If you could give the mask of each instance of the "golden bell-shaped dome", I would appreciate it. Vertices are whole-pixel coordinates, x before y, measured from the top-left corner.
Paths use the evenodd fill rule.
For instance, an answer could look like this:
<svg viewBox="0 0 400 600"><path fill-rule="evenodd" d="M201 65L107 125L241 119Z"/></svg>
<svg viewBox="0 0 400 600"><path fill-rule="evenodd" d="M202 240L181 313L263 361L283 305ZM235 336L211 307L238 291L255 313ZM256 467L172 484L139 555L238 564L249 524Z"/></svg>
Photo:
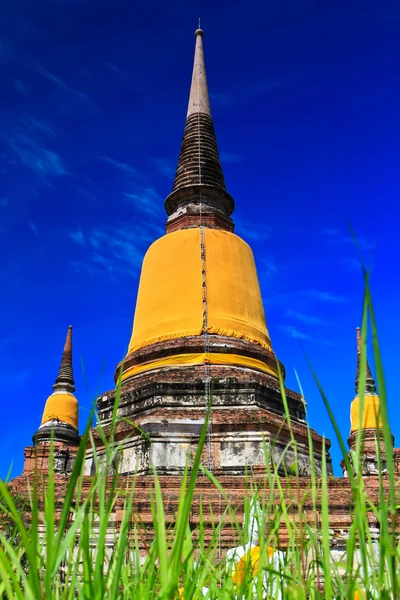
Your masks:
<svg viewBox="0 0 400 600"><path fill-rule="evenodd" d="M202 334L204 317L203 292L207 303L207 332L245 339L269 348L271 344L267 329L253 254L249 246L239 237L226 231L209 229L204 229L205 262L205 291L203 285L200 228L175 231L163 237L152 244L144 258L137 300L133 331L128 354L149 344L168 339Z"/></svg>
<svg viewBox="0 0 400 600"><path fill-rule="evenodd" d="M380 404L380 400L378 395L374 394L375 395L365 395L362 412L360 416L360 399L358 394L351 403L351 410L350 414L351 424L351 432L361 429L383 428Z"/></svg>
<svg viewBox="0 0 400 600"><path fill-rule="evenodd" d="M211 334L246 340L271 351L271 343L267 328L256 269L252 249L239 237L225 230L192 228L179 230L157 240L149 249L144 259L140 281L132 336L129 346L128 355L140 349L158 342L200 335L206 331ZM199 364L206 361L212 364L237 364L260 369L276 376L277 370L249 357L207 352L202 355L183 355L165 358L165 364ZM123 379L139 371L134 368L123 374ZM147 365L148 369L163 366L158 360L156 365Z"/></svg>
<svg viewBox="0 0 400 600"><path fill-rule="evenodd" d="M58 392L56 391L50 395L46 402L41 424L42 425L51 421L59 421L70 425L78 429L78 402L75 396L68 392Z"/></svg>

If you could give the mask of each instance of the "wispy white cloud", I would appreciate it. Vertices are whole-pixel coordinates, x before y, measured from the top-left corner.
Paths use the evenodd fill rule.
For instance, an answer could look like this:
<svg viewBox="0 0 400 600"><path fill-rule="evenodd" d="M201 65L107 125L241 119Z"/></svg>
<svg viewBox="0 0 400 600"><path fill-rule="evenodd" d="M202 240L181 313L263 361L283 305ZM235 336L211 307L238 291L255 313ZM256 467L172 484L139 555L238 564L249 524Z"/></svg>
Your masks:
<svg viewBox="0 0 400 600"><path fill-rule="evenodd" d="M297 340L308 341L325 345L332 345L332 343L322 338L313 336L291 325L281 325L280 330L286 335Z"/></svg>
<svg viewBox="0 0 400 600"><path fill-rule="evenodd" d="M85 238L81 230L78 230L74 232L69 232L69 235L73 241L80 245L84 245L85 243Z"/></svg>
<svg viewBox="0 0 400 600"><path fill-rule="evenodd" d="M112 62L110 61L106 61L104 64L105 67L120 76L124 76L124 71Z"/></svg>
<svg viewBox="0 0 400 600"><path fill-rule="evenodd" d="M126 174L137 176L141 177L141 174L139 170L134 167L134 166L117 160L110 157L101 157L101 160L113 166L120 171Z"/></svg>
<svg viewBox="0 0 400 600"><path fill-rule="evenodd" d="M242 219L236 218L236 228L242 237L246 238L254 242L263 242L271 237L272 232L272 228L268 226L261 223L256 223Z"/></svg>
<svg viewBox="0 0 400 600"><path fill-rule="evenodd" d="M311 340L315 341L313 337L306 333L301 331L295 327L291 325L280 325L280 330L287 335L293 338L303 340Z"/></svg>
<svg viewBox="0 0 400 600"><path fill-rule="evenodd" d="M357 271L362 272L362 263L360 258L350 257L344 258L341 262L348 270L353 271ZM371 268L370 267L369 263L366 264L367 268Z"/></svg>
<svg viewBox="0 0 400 600"><path fill-rule="evenodd" d="M286 317L295 319L309 325L319 325L324 323L324 320L319 317L315 315L303 313L299 311L288 308L285 313Z"/></svg>
<svg viewBox="0 0 400 600"><path fill-rule="evenodd" d="M238 154L234 153L226 152L221 152L220 155L221 162L227 164L232 163L236 164L241 162L241 158Z"/></svg>
<svg viewBox="0 0 400 600"><path fill-rule="evenodd" d="M8 387L9 384L14 389L19 389L25 386L27 382L33 374L33 370L22 370L16 368L11 373L9 372L2 375L2 383Z"/></svg>
<svg viewBox="0 0 400 600"><path fill-rule="evenodd" d="M15 347L21 344L21 335L14 335L10 336L2 336L0 340L0 358L3 366L2 379L2 385L10 385L13 389L18 388L23 386L33 373L31 369L18 369L14 364L12 369L11 366L12 359L9 358L14 354Z"/></svg>
<svg viewBox="0 0 400 600"><path fill-rule="evenodd" d="M271 259L261 258L257 260L257 264L259 268L260 278L264 277L269 278L275 276L278 271L278 266L276 262Z"/></svg>
<svg viewBox="0 0 400 600"><path fill-rule="evenodd" d="M73 88L64 81L64 80L50 72L46 68L41 67L37 70L41 75L45 77L54 83L58 87L69 94L77 98L84 100L89 100L89 96L84 92L79 91Z"/></svg>
<svg viewBox="0 0 400 600"><path fill-rule="evenodd" d="M108 156L104 156L100 159L109 164L123 174L123 178L122 183L126 189L121 192L126 201L138 211L146 213L153 216L160 215L164 204L163 199L148 183L146 176L134 166L127 163ZM166 162L162 159L151 159L166 173L167 167Z"/></svg>
<svg viewBox="0 0 400 600"><path fill-rule="evenodd" d="M321 236L324 237L329 244L338 245L342 245L348 247L352 247L357 251L357 247L363 252L372 252L375 248L375 242L372 240L364 236L360 236L356 235L355 240L351 235L333 227L326 227L321 231Z"/></svg>
<svg viewBox="0 0 400 600"><path fill-rule="evenodd" d="M83 258L72 262L70 267L77 272L86 272L91 275L105 270L110 274L121 272L133 275L137 273L141 266L145 251L149 245L161 233L155 228L148 227L144 224L127 228L123 226L94 228L85 234L80 230L69 233L70 237L79 245L86 248Z"/></svg>
<svg viewBox="0 0 400 600"><path fill-rule="evenodd" d="M39 236L39 232L37 227L35 223L31 221L30 223L29 221L29 227L32 232L33 233L37 236Z"/></svg>
<svg viewBox="0 0 400 600"><path fill-rule="evenodd" d="M94 252L96 253L93 253L92 258L93 262L97 264L111 274L118 270L118 266L113 258L108 257L103 254L98 253Z"/></svg>
<svg viewBox="0 0 400 600"><path fill-rule="evenodd" d="M23 95L28 95L28 91L26 85L20 80L14 79L13 81L13 85L16 91Z"/></svg>
<svg viewBox="0 0 400 600"><path fill-rule="evenodd" d="M210 93L210 99L212 103L218 104L222 106L226 106L232 104L237 99L237 95L229 93L219 92L214 92Z"/></svg>
<svg viewBox="0 0 400 600"><path fill-rule="evenodd" d="M123 195L133 204L136 209L154 216L159 214L163 207L163 199L151 188L146 188L138 193L123 192Z"/></svg>
<svg viewBox="0 0 400 600"><path fill-rule="evenodd" d="M85 273L91 276L98 275L102 273L102 269L101 268L86 260L85 261L81 260L72 260L69 265L71 270L77 273Z"/></svg>
<svg viewBox="0 0 400 600"><path fill-rule="evenodd" d="M0 58L4 58L8 57L9 54L9 50L4 40L0 39Z"/></svg>
<svg viewBox="0 0 400 600"><path fill-rule="evenodd" d="M342 295L333 293L328 291L312 290L304 292L307 296L321 302L339 303L343 303L348 302L348 298Z"/></svg>
<svg viewBox="0 0 400 600"><path fill-rule="evenodd" d="M0 138L6 143L10 152L13 156L10 162L17 160L24 165L29 168L42 178L46 180L46 176L61 176L69 174L62 158L58 153L43 146L42 142L37 140L34 136L28 135L18 130L9 136L0 134Z"/></svg>
<svg viewBox="0 0 400 600"><path fill-rule="evenodd" d="M8 354L9 356L9 346L14 346L20 344L22 340L20 336L18 335L13 335L11 336L4 337L3 335L0 339L0 357L4 357L5 358Z"/></svg>
<svg viewBox="0 0 400 600"><path fill-rule="evenodd" d="M289 75L279 79L271 80L266 80L247 89L247 93L250 95L265 94L271 94L277 90L283 87L287 87L297 83L300 79L300 75Z"/></svg>
<svg viewBox="0 0 400 600"><path fill-rule="evenodd" d="M94 255L94 260L101 263L106 253L108 261L111 258L113 265L117 261L121 261L129 264L133 267L140 267L143 256L143 252L140 248L142 239L133 237L133 231L124 228L114 229L109 229L101 228L93 231L89 238L90 243L97 251Z"/></svg>
<svg viewBox="0 0 400 600"><path fill-rule="evenodd" d="M340 238L343 234L339 229L331 227L326 227L322 230L321 234L322 236L338 238L340 235Z"/></svg>
<svg viewBox="0 0 400 600"><path fill-rule="evenodd" d="M21 122L27 127L32 130L42 133L50 137L55 137L55 129L51 124L46 121L37 119L31 116L27 115L21 118Z"/></svg>
<svg viewBox="0 0 400 600"><path fill-rule="evenodd" d="M46 0L50 3L57 4L80 4L86 1L86 2L90 2L92 0Z"/></svg>
<svg viewBox="0 0 400 600"><path fill-rule="evenodd" d="M341 304L345 303L349 301L347 297L340 294L336 294L329 291L310 289L300 289L296 290L292 289L287 291L276 294L267 298L267 303L271 305L278 305L283 308L290 307L301 304L302 306L306 305L308 307L311 303L316 304L320 303Z"/></svg>
<svg viewBox="0 0 400 600"><path fill-rule="evenodd" d="M226 108L235 103L242 102L243 100L253 96L269 95L273 94L276 90L296 84L300 79L300 75L289 75L276 80L266 79L260 83L248 86L239 93L235 93L215 92L210 94L211 103Z"/></svg>
<svg viewBox="0 0 400 600"><path fill-rule="evenodd" d="M67 175L68 173L60 156L54 152L51 151L44 148L37 147L33 149L21 147L14 143L13 148L15 155L19 158L21 162L35 172L40 176L52 175L57 176Z"/></svg>
<svg viewBox="0 0 400 600"><path fill-rule="evenodd" d="M152 161L156 166L161 174L166 177L172 180L173 176L174 178L176 168L176 164L166 159L162 158L153 158Z"/></svg>

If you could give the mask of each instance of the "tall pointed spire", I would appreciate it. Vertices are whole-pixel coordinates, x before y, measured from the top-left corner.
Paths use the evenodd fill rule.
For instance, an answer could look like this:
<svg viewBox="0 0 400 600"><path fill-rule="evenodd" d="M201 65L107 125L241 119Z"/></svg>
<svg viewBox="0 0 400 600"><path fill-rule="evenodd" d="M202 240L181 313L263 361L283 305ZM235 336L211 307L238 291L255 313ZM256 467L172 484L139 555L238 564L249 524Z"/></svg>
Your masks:
<svg viewBox="0 0 400 600"><path fill-rule="evenodd" d="M211 113L205 67L203 45L202 40L203 36L203 32L200 28L195 31L196 41L195 52L193 70L187 115L187 119L191 115L200 113L205 114L211 117Z"/></svg>
<svg viewBox="0 0 400 600"><path fill-rule="evenodd" d="M361 343L362 345L361 336L361 330L358 326L356 329L357 347L357 363L355 387L356 394L358 394L359 388L360 369L361 359ZM376 393L376 389L375 382L367 359L366 363L365 380L365 394L372 395Z"/></svg>
<svg viewBox="0 0 400 600"><path fill-rule="evenodd" d="M69 326L68 329L65 343L60 366L57 378L53 387L54 390L57 391L62 388L71 393L75 392L74 380L73 376L72 355L72 326Z"/></svg>
<svg viewBox="0 0 400 600"><path fill-rule="evenodd" d="M199 28L195 31L196 43L193 70L185 128L172 192L165 201L165 207L169 217L179 210L191 205L192 209L202 204L208 211L217 212L231 223L229 216L234 208L234 202L231 196L227 193L222 169L220 161L210 106L204 59L203 44L203 30Z"/></svg>

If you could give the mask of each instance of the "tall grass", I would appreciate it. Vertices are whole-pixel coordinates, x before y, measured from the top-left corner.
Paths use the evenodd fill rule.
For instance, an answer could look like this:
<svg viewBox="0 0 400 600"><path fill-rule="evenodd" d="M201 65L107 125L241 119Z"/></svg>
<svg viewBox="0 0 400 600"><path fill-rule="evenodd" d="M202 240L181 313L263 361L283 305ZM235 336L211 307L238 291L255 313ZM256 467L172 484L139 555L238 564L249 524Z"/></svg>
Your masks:
<svg viewBox="0 0 400 600"><path fill-rule="evenodd" d="M207 415L193 463L187 466L182 481L176 517L172 525L166 520L162 487L156 472L149 500L155 532L144 554L142 541L148 537L135 507L135 489L138 479L117 475L106 477L120 451L113 435L118 421L116 404L108 435L98 425L98 432L105 446L105 464L99 462L92 440L96 474L89 479L82 477L86 445L91 441L90 417L65 493L59 498L59 483L50 464L49 473L33 482L25 499L12 493L12 488L0 480L0 598L14 599L96 600L202 598L219 599L312 598L377 598L398 600L400 585L399 545L396 530L398 503L383 370L368 279L366 275L363 318L360 384L361 412L364 401L366 361L366 340L368 325L372 333L376 374L381 400L385 457L379 453L379 502L372 502L362 475L363 439L359 434L355 452L350 456L320 382L316 380L339 442L349 480L351 521L341 559L333 560L329 497L331 483L324 463L321 478L316 477L312 437L308 431L309 457L312 468L306 487L296 468L285 476L277 474L282 465L271 460L271 448L265 444L265 461L271 466L262 477L248 477L244 508L235 506L223 486L201 463L207 432ZM221 534L231 527L237 546L250 547L255 527L261 532L256 543L260 548L257 566L245 561L240 578L234 576L235 562L229 563L221 552ZM207 501L196 497L199 507L199 523L194 528L191 513L199 478L220 498L221 509L216 516ZM290 416L282 380L281 389L287 425L291 427ZM122 506L120 522L114 529L112 519L117 505ZM287 535L283 554L270 552L280 547L282 529ZM373 520L379 528L379 540L372 538L370 526ZM289 445L297 454L296 440L293 433Z"/></svg>

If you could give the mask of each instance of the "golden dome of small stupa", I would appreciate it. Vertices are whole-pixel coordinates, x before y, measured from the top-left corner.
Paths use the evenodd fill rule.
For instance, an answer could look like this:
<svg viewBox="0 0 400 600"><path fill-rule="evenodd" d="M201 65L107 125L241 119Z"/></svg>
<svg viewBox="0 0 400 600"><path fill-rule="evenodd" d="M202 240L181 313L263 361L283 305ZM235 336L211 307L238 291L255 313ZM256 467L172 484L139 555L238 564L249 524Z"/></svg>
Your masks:
<svg viewBox="0 0 400 600"><path fill-rule="evenodd" d="M53 392L48 398L46 402L41 424L42 425L54 420L63 422L71 425L76 428L78 427L78 403L76 398L74 395L67 392L62 393L58 392Z"/></svg>

